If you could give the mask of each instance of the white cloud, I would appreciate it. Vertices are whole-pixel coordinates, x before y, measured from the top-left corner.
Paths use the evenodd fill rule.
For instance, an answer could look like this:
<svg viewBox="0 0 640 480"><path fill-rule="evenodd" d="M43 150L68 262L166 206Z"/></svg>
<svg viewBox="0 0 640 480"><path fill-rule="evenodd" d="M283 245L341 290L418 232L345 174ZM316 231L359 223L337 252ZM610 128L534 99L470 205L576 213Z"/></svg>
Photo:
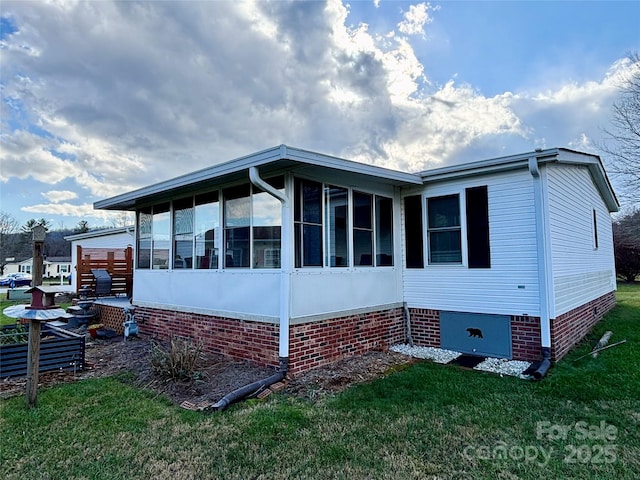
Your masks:
<svg viewBox="0 0 640 480"><path fill-rule="evenodd" d="M409 11L405 12L403 19L398 25L398 31L407 35L424 35L424 29L425 25L432 22L433 20L429 14L429 10L438 10L438 7L433 7L428 3L421 3L419 4L410 6Z"/></svg>
<svg viewBox="0 0 640 480"><path fill-rule="evenodd" d="M44 203L42 204L36 204L24 207L21 210L27 213L40 217L48 215L56 215L64 217L75 217L87 220L92 219L90 223L99 225L106 224L111 224L115 222L122 223L122 213L103 210L94 210L92 204L83 204L77 205L66 203ZM129 225L133 219L129 219Z"/></svg>
<svg viewBox="0 0 640 480"><path fill-rule="evenodd" d="M613 97L623 64L614 66L606 78L530 92L506 92L489 98L468 85L448 81L441 85L430 82L429 65L416 54L413 35L421 35L436 9L426 2L410 6L395 30L381 36L371 32L366 24L348 25L348 7L337 0L325 2L74 2L5 2L2 9L13 17L20 31L3 41L0 63L3 73L1 181L34 179L46 185L74 181L80 205L70 205L71 198L49 197L51 204L26 207L62 215L92 215L91 202L282 143L412 171L467 159L473 149L473 160L486 151L487 156L534 148L538 143L588 145Z"/></svg>
<svg viewBox="0 0 640 480"><path fill-rule="evenodd" d="M64 201L71 200L78 198L77 193L71 191L61 190L52 190L42 193L41 195L51 202L54 203L59 203Z"/></svg>

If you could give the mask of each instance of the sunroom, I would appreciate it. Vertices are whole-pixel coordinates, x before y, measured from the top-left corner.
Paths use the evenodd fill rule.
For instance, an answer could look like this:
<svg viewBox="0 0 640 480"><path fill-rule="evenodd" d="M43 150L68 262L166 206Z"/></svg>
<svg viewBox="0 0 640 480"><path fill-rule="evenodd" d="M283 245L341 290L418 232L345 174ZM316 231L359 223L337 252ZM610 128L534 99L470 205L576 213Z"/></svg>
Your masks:
<svg viewBox="0 0 640 480"><path fill-rule="evenodd" d="M266 344L280 335L280 356L288 356L283 344L289 337L281 326L317 325L329 320L401 309L403 300L402 287L400 208L400 187L422 184L418 176L281 146L96 203L96 208L135 210L137 216L135 281L132 301L157 329L159 336L181 328L181 334L225 336L216 325L233 320L245 322L228 328L246 331L255 322L276 327L267 336ZM227 354L234 348L218 346L212 349ZM236 338L241 345L247 339Z"/></svg>

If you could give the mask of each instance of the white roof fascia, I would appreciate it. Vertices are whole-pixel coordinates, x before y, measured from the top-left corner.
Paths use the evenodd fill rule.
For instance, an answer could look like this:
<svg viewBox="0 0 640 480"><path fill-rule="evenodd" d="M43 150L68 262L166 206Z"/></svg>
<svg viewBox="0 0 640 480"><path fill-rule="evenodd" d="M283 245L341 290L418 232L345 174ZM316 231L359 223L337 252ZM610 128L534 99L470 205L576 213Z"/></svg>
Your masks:
<svg viewBox="0 0 640 480"><path fill-rule="evenodd" d="M122 233L133 232L134 228L134 224L129 226L113 228L109 228L81 233L71 235L63 237L65 240L72 241L81 240L89 238L97 238L97 237L113 235Z"/></svg>
<svg viewBox="0 0 640 480"><path fill-rule="evenodd" d="M425 184L454 179L501 172L523 168L528 168L528 159L535 156L540 164L555 163L582 166L587 168L610 212L615 212L619 210L619 204L599 157L596 155L584 153L562 148L554 148L510 156L451 166L419 172Z"/></svg>
<svg viewBox="0 0 640 480"><path fill-rule="evenodd" d="M246 170L253 166L258 167L279 160L290 160L301 163L351 172L381 178L393 183L412 184L421 185L422 181L418 175L398 171L361 163L281 145L272 148L187 174L162 182L100 201L94 203L94 209L124 208L124 204L133 204L138 199L162 193L170 190L221 177Z"/></svg>
<svg viewBox="0 0 640 480"><path fill-rule="evenodd" d="M532 156L536 156L540 161L548 157L554 157L559 153L557 149L546 150L492 159L483 160L433 169L423 171L419 173L425 184L440 181L453 179L462 177L466 177L517 169L523 167L528 167L528 159Z"/></svg>

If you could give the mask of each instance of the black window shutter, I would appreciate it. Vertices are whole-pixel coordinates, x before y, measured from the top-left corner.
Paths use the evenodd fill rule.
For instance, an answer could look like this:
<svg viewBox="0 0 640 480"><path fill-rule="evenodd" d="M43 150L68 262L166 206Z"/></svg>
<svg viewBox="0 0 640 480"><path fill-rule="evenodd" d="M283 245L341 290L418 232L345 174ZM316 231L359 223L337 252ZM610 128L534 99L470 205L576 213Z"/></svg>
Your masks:
<svg viewBox="0 0 640 480"><path fill-rule="evenodd" d="M424 268L423 226L423 218L422 195L413 195L404 198L405 228L406 256L406 263L407 268Z"/></svg>
<svg viewBox="0 0 640 480"><path fill-rule="evenodd" d="M467 231L468 263L469 268L490 268L490 248L489 225L488 199L487 186L466 188L466 209Z"/></svg>

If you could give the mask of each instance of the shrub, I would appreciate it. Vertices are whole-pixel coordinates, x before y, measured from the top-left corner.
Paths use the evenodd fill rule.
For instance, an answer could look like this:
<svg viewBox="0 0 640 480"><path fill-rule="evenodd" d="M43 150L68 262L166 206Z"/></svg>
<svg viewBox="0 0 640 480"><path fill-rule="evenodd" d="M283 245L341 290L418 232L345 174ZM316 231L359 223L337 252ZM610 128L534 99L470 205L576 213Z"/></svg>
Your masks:
<svg viewBox="0 0 640 480"><path fill-rule="evenodd" d="M152 347L150 362L154 372L162 377L175 380L180 379L193 379L197 366L201 356L202 348L202 342L195 344L191 339L182 337L172 337L167 348L158 343L154 343Z"/></svg>
<svg viewBox="0 0 640 480"><path fill-rule="evenodd" d="M14 326L8 327L4 327L0 332L0 344L26 343L28 338L28 329L23 325L19 321Z"/></svg>

